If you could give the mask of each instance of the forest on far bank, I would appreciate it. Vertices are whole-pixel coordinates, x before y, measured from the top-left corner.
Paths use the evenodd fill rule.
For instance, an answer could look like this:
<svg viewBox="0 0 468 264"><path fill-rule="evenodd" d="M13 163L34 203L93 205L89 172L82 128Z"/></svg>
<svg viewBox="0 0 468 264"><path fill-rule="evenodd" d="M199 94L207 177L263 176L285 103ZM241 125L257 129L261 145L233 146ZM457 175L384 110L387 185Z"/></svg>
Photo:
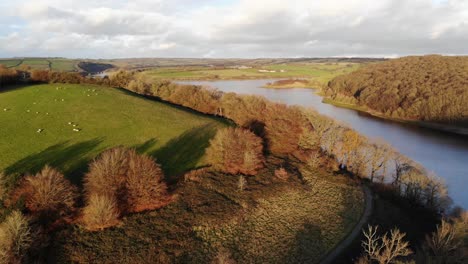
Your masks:
<svg viewBox="0 0 468 264"><path fill-rule="evenodd" d="M366 107L371 111L375 111L387 117L402 119L447 123L455 125L468 126L468 56L450 56L431 55L427 56L411 56L368 65L348 74L337 77L329 82L325 92L333 101Z"/></svg>

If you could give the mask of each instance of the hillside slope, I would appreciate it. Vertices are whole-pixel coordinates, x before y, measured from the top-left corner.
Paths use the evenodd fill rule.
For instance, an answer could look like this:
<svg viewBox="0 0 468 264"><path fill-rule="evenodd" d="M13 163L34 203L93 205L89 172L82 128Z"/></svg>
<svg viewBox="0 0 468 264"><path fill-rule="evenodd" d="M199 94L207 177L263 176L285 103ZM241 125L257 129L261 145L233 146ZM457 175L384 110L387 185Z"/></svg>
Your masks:
<svg viewBox="0 0 468 264"><path fill-rule="evenodd" d="M360 106L367 110L390 118L434 122L468 127L468 57L454 57L431 55L429 56L420 56L406 57L369 65L349 74L338 77L329 82L326 92L327 96L336 102L345 103Z"/></svg>

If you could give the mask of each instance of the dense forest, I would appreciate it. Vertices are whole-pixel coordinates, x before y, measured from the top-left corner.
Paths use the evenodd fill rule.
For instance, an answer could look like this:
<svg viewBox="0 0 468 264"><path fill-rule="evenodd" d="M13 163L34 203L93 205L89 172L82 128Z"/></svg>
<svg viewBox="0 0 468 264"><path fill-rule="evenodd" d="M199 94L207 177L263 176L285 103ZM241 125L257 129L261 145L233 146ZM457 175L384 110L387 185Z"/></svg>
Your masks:
<svg viewBox="0 0 468 264"><path fill-rule="evenodd" d="M468 57L431 55L429 56L411 56L369 65L349 74L337 77L329 83L325 94L335 101L365 107L391 118L447 123L468 126Z"/></svg>

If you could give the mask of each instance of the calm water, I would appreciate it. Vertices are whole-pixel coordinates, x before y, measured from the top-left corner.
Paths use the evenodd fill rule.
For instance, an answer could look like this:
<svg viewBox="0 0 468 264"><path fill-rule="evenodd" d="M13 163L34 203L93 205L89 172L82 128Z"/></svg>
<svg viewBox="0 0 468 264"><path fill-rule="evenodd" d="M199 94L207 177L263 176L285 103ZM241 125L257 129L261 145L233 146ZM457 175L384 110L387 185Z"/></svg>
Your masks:
<svg viewBox="0 0 468 264"><path fill-rule="evenodd" d="M337 107L322 103L322 97L316 94L312 90L299 88L295 89L266 89L260 87L272 80L246 80L244 81L192 81L187 83L214 87L222 91L243 94L253 94L263 96L271 100L288 104L315 108L318 112L346 123L366 136L373 138L381 138L388 142L402 153L421 164L427 169L444 178L449 188L450 195L456 204L468 209L468 137L464 137L435 131L410 125L380 119L352 110Z"/></svg>

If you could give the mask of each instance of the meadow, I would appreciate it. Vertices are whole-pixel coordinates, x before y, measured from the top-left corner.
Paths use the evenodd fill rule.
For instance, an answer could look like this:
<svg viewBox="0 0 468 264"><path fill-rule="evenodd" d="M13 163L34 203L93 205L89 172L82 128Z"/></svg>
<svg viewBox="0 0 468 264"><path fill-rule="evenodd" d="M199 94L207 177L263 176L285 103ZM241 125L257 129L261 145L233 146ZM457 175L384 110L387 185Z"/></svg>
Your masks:
<svg viewBox="0 0 468 264"><path fill-rule="evenodd" d="M75 183L80 183L80 177L86 169L88 162L105 149L120 145L136 148L139 152L149 154L158 159L167 175L173 176L202 164L201 159L209 140L215 133L218 128L226 126L225 122L170 105L141 97L122 90L89 85L47 84L19 87L0 92L0 165L0 171L4 170L9 175L37 172L46 164L59 168Z"/></svg>
<svg viewBox="0 0 468 264"><path fill-rule="evenodd" d="M324 84L331 80L336 76L351 72L356 70L362 65L357 63L288 63L284 64L272 64L247 68L201 67L182 67L156 68L143 72L143 75L147 76L154 80L168 79L171 80L195 80L240 79L265 79L296 78L307 79Z"/></svg>
<svg viewBox="0 0 468 264"><path fill-rule="evenodd" d="M25 58L23 59L0 59L0 64L1 64L8 68L16 68L29 66L32 69L48 69L56 71L75 71L79 69L76 67L77 61L68 59L44 58Z"/></svg>
<svg viewBox="0 0 468 264"><path fill-rule="evenodd" d="M245 190L239 190L238 185L239 176L206 171L201 171L178 184L176 201L160 210L142 214L128 215L120 226L99 232L83 232L80 228L70 227L61 231L53 246L53 254L59 263L221 263L262 263L317 263L340 241L345 238L361 216L363 208L363 194L357 184L342 176L330 177L329 173L325 172L320 173L319 179L314 186L305 186L293 172L286 182L278 179L274 176L275 162L270 160L267 167L254 177L247 177ZM213 262L213 259L223 260L227 262Z"/></svg>

